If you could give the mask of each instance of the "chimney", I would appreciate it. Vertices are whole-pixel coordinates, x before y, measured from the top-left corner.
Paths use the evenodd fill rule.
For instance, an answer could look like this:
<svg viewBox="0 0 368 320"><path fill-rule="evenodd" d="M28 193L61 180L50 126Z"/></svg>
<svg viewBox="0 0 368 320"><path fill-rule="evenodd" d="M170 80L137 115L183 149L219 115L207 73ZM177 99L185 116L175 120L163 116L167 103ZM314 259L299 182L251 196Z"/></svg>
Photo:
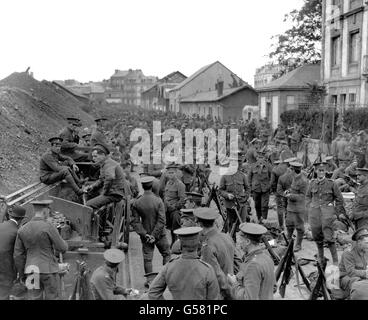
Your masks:
<svg viewBox="0 0 368 320"><path fill-rule="evenodd" d="M116 74L120 71L118 69L115 69L115 74Z"/></svg>
<svg viewBox="0 0 368 320"><path fill-rule="evenodd" d="M224 81L220 79L218 79L216 84L217 94L218 92L218 97L222 96L223 94Z"/></svg>

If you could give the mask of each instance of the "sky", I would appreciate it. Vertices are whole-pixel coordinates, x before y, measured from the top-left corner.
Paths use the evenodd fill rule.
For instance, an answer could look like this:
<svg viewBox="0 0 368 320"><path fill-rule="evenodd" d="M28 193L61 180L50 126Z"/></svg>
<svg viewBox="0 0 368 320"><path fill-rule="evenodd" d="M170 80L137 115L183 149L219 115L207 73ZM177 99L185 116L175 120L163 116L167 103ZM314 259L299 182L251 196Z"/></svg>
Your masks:
<svg viewBox="0 0 368 320"><path fill-rule="evenodd" d="M304 0L179 0L51 0L0 0L0 11L1 48L0 53L0 80L13 72L23 72L29 67L37 80L56 80L75 79L82 82L97 81L110 78L115 70L141 69L145 75L162 77L174 71L180 71L188 77L202 67L218 60L243 79L253 85L255 70L266 63L272 42L271 37L286 30L290 25L284 22L284 15L292 10L301 8Z"/></svg>

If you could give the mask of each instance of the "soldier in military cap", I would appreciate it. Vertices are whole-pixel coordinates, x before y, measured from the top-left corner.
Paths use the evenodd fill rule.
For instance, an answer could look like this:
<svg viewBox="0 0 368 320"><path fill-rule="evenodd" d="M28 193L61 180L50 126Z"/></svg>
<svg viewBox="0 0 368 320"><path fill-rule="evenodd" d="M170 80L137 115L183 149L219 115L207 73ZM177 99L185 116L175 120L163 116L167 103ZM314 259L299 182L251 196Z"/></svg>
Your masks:
<svg viewBox="0 0 368 320"><path fill-rule="evenodd" d="M66 156L71 157L75 161L79 162L88 161L88 155L83 154L77 151L76 149L80 141L79 133L79 129L82 125L80 119L72 117L67 118L68 126L63 129L59 134L59 137L62 138L61 153Z"/></svg>
<svg viewBox="0 0 368 320"><path fill-rule="evenodd" d="M102 187L100 195L87 201L86 205L96 209L100 208L108 203L121 201L125 195L125 189L127 185L125 181L124 174L120 164L113 160L109 156L110 152L107 146L98 144L93 147L92 156L93 161L100 167L100 175L98 180L93 184L85 188L85 192L91 192Z"/></svg>
<svg viewBox="0 0 368 320"><path fill-rule="evenodd" d="M193 181L193 175L195 171L195 165L191 164L187 164L180 167L180 170L182 170L182 182L184 183L186 192L189 192Z"/></svg>
<svg viewBox="0 0 368 320"><path fill-rule="evenodd" d="M318 253L318 258L323 265L324 261L324 243L327 243L332 257L333 263L336 267L338 264L338 258L334 235L333 224L339 215L345 213L344 202L341 192L334 181L326 178L326 163L314 163L317 173L317 179L313 179L310 183L306 195L306 207L309 212L308 216L313 238L317 245Z"/></svg>
<svg viewBox="0 0 368 320"><path fill-rule="evenodd" d="M232 226L235 222L237 217L234 207L239 213L242 221L246 221L248 217L248 210L249 206L248 201L250 193L250 188L247 177L242 171L240 171L242 163L244 159L240 154L237 159L230 159L238 162L237 170L234 174L230 175L223 175L220 180L220 184L219 188L220 194L225 200L225 205L227 212L227 218L225 222L224 231L229 232Z"/></svg>
<svg viewBox="0 0 368 320"><path fill-rule="evenodd" d="M185 204L185 208L190 209L197 208L202 206L202 200L204 196L203 194L196 192L187 192L185 193L186 197L185 200L186 200Z"/></svg>
<svg viewBox="0 0 368 320"><path fill-rule="evenodd" d="M107 138L104 132L105 121L106 123L107 119L102 117L101 117L95 119L96 127L93 131L92 133L91 140L91 146L93 147L97 144L108 145Z"/></svg>
<svg viewBox="0 0 368 320"><path fill-rule="evenodd" d="M178 180L177 173L178 167L175 163L167 167L166 176L168 180L165 186L164 197L164 202L166 210L166 221L168 229L171 230L172 239L172 243L174 243L176 238L173 232L180 227L180 209L184 206L185 202L185 186L182 181Z"/></svg>
<svg viewBox="0 0 368 320"><path fill-rule="evenodd" d="M326 170L329 174L330 172L332 177L333 172L337 169L339 168L337 166L333 159L333 156L328 156L325 158L326 166Z"/></svg>
<svg viewBox="0 0 368 320"><path fill-rule="evenodd" d="M368 226L368 168L357 168L357 180L360 185L357 189L353 206L352 215L352 219L357 229L363 227Z"/></svg>
<svg viewBox="0 0 368 320"><path fill-rule="evenodd" d="M118 272L118 268L120 264L124 259L124 254L121 250L114 248L105 251L103 255L104 257L105 263L94 271L91 277L90 282L92 293L95 300L125 300L125 297L131 293L133 289L129 289L121 287L116 284L116 276Z"/></svg>
<svg viewBox="0 0 368 320"><path fill-rule="evenodd" d="M355 242L351 250L343 252L339 266L340 276L340 288L345 291L345 295L350 297L351 300L368 300L368 227L363 227L356 230L352 237Z"/></svg>
<svg viewBox="0 0 368 320"><path fill-rule="evenodd" d="M121 166L125 175L125 180L128 186L127 187L129 195L133 198L135 198L138 196L139 192L139 188L138 183L136 179L132 174L131 171L132 167L132 163L129 161L125 160L121 162Z"/></svg>
<svg viewBox="0 0 368 320"><path fill-rule="evenodd" d="M257 160L257 153L260 148L261 144L262 141L256 138L254 138L250 143L250 147L249 147L245 157L247 161L250 165L255 163Z"/></svg>
<svg viewBox="0 0 368 320"><path fill-rule="evenodd" d="M182 228L175 231L180 240L182 254L171 259L162 269L151 284L148 295L149 300L159 300L163 298L163 294L167 286L174 300L216 300L220 298L220 294L219 287L213 267L209 264L199 259L197 252L199 241L199 234L203 229L199 227L192 227L188 228Z"/></svg>
<svg viewBox="0 0 368 320"><path fill-rule="evenodd" d="M305 230L304 227L305 205L305 197L309 182L302 172L302 164L297 162L291 162L290 165L294 173L292 182L290 188L286 192L285 196L287 199L287 208L286 225L287 233L290 240L295 229L297 232L297 238L294 250L296 253L302 249L302 242L304 235Z"/></svg>
<svg viewBox="0 0 368 320"><path fill-rule="evenodd" d="M91 145L91 135L93 134L89 133L86 133L82 135L83 142L83 146L90 147Z"/></svg>
<svg viewBox="0 0 368 320"><path fill-rule="evenodd" d="M53 137L49 139L51 145L50 149L42 155L40 162L40 181L48 185L52 184L65 179L69 184L75 193L80 197L83 193L81 188L83 180L79 179L76 173L80 170L76 165L73 159L60 153L62 141L62 138L58 137Z"/></svg>
<svg viewBox="0 0 368 320"><path fill-rule="evenodd" d="M274 268L274 264L269 254L265 252L261 244L262 237L267 231L267 229L261 225L250 223L245 223L240 225L240 231L238 235L239 244L245 255L243 263L239 272L236 276L231 274L228 275L228 278L231 283L233 297L237 300L273 300L273 293L276 282Z"/></svg>
<svg viewBox="0 0 368 320"><path fill-rule="evenodd" d="M144 194L137 198L132 205L132 213L133 219L132 224L135 230L141 239L142 245L144 264L145 273L149 273L152 272L152 263L154 248L157 247L163 258L163 265L165 265L170 258L170 246L166 235L165 224L166 224L165 209L163 201L152 192L152 185L155 178L147 176L140 179L144 192Z"/></svg>
<svg viewBox="0 0 368 320"><path fill-rule="evenodd" d="M14 251L14 259L17 271L20 275L20 279L24 279L27 276L35 281L39 281L39 287L36 282L33 289L29 289L30 300L56 300L59 298L58 293L58 277L59 267L55 252L65 253L68 249L68 245L61 237L57 229L52 224L47 221L51 213L50 205L54 202L51 200L38 200L31 202L34 209L34 217L27 223L18 230Z"/></svg>
<svg viewBox="0 0 368 320"><path fill-rule="evenodd" d="M258 153L257 162L251 166L248 179L249 181L251 192L255 205L256 212L259 222L262 222L263 219L267 219L268 213L269 200L271 187L271 176L272 168L270 164L265 157L265 153Z"/></svg>
<svg viewBox="0 0 368 320"><path fill-rule="evenodd" d="M201 255L201 259L209 264L214 268L219 284L222 297L229 300L231 299L231 293L228 281L227 280L227 274L234 274L234 266L235 244L229 235L221 232L215 225L215 221L219 215L214 208L198 208L194 210L194 214L197 218L198 225L203 228L201 240L202 242Z"/></svg>
<svg viewBox="0 0 368 320"><path fill-rule="evenodd" d="M8 300L13 286L13 283L17 276L13 257L15 241L17 236L17 232L20 225L26 214L25 208L19 206L15 206L8 209L9 220L6 221L0 224L0 300Z"/></svg>
<svg viewBox="0 0 368 320"><path fill-rule="evenodd" d="M271 192L275 192L275 200L277 207L277 212L279 225L282 229L284 225L285 208L285 204L283 202L283 197L277 193L277 186L279 178L284 174L285 174L288 168L288 164L285 162L280 160L274 162L274 168L272 169L271 176Z"/></svg>

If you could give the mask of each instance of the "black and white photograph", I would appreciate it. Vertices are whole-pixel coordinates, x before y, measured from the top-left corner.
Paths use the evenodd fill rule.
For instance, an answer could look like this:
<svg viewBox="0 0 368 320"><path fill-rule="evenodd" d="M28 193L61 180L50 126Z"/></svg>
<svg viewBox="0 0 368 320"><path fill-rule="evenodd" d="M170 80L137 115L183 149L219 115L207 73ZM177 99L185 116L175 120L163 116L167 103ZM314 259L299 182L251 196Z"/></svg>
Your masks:
<svg viewBox="0 0 368 320"><path fill-rule="evenodd" d="M57 300L61 301L120 300L119 305L134 306L133 318L142 319L188 317L234 317L234 301L257 301L368 300L368 0L227 0L118 0L92 1L0 0L1 50L0 57L0 297L11 308L14 300Z"/></svg>

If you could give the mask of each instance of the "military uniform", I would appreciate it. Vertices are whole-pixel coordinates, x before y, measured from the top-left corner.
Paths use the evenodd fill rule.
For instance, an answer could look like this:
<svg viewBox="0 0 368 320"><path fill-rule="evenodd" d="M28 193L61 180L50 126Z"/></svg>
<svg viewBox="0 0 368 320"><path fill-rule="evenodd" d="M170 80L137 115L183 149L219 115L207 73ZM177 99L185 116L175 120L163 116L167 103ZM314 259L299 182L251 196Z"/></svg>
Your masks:
<svg viewBox="0 0 368 320"><path fill-rule="evenodd" d="M143 166L143 172L150 176L153 176L159 179L160 179L161 175L162 175L163 165L159 164L146 164L144 165Z"/></svg>
<svg viewBox="0 0 368 320"><path fill-rule="evenodd" d="M334 181L325 178L321 181L314 179L311 181L306 194L306 205L309 210L309 225L310 223L313 238L317 245L319 252L319 256L323 255L323 247L324 241L329 245L334 262L337 263L337 253L333 255L332 250L335 251L335 243L333 224L339 215L345 213L344 200L338 187Z"/></svg>
<svg viewBox="0 0 368 320"><path fill-rule="evenodd" d="M353 205L352 216L354 223L357 229L368 225L368 180L362 184L358 187Z"/></svg>
<svg viewBox="0 0 368 320"><path fill-rule="evenodd" d="M185 165L181 167L181 169L183 173L182 178L182 182L183 182L185 186L186 192L190 192L190 190L193 180L193 175L195 171L195 167L196 166L188 164L190 165Z"/></svg>
<svg viewBox="0 0 368 320"><path fill-rule="evenodd" d="M291 239L295 228L297 232L296 251L300 251L305 230L304 228L305 206L305 196L308 186L308 181L302 173L295 175L290 187L290 192L288 196L288 200L286 222L286 226L289 239ZM292 163L291 163L292 166L297 165ZM300 167L302 166L300 163Z"/></svg>
<svg viewBox="0 0 368 320"><path fill-rule="evenodd" d="M277 187L278 181L281 176L286 173L287 169L287 164L285 163L281 163L274 167L271 173L271 191L276 193L275 194L275 199L277 207L278 220L280 228L283 228L284 224L284 219L286 206L285 203L285 198L277 193Z"/></svg>
<svg viewBox="0 0 368 320"><path fill-rule="evenodd" d="M167 286L174 300L214 300L220 298L220 294L219 287L213 267L205 262L199 259L197 252L199 241L199 233L203 229L199 227L192 227L190 228L182 228L175 231L181 241L183 252L181 255L173 258L165 265L155 279L151 284L148 294L149 300L157 300L162 299L164 292Z"/></svg>
<svg viewBox="0 0 368 320"><path fill-rule="evenodd" d="M107 145L108 145L107 139L102 129L98 128L96 128L93 132L91 136L91 146L93 147L98 144Z"/></svg>
<svg viewBox="0 0 368 320"><path fill-rule="evenodd" d="M119 164L115 161L108 157L102 164L100 168L100 173L99 180L95 184L91 186L93 190L102 187L102 191L100 195L87 201L86 206L90 206L94 209L97 209L109 203L113 202L117 202L121 201L124 197L125 193L126 184L123 171Z"/></svg>
<svg viewBox="0 0 368 320"><path fill-rule="evenodd" d="M263 160L255 162L251 167L249 174L249 181L253 198L255 203L255 207L258 219L260 220L267 219L268 213L268 209L270 193L271 185L271 176L272 168L269 163Z"/></svg>
<svg viewBox="0 0 368 320"><path fill-rule="evenodd" d="M66 127L59 133L59 137L63 139L62 145L61 148L61 152L62 154L71 158L75 161L80 162L88 161L88 155L83 154L78 152L77 151L76 149L79 143L80 139L77 133L69 127Z"/></svg>
<svg viewBox="0 0 368 320"><path fill-rule="evenodd" d="M163 201L152 192L146 190L143 195L136 199L132 206L132 213L133 219L132 224L135 230L141 238L145 273L152 273L152 262L155 245L163 257L163 265L166 264L170 257L170 250L168 241L165 230L165 222L166 224L165 211ZM155 242L153 243L148 242L146 236L149 235L154 236ZM149 181L153 182L153 177ZM142 179L143 184L145 180Z"/></svg>
<svg viewBox="0 0 368 320"><path fill-rule="evenodd" d="M22 278L24 274L35 273L39 273L40 289L36 289L30 290L31 300L41 300L44 292L44 300L54 300L58 299L58 285L57 278L59 270L58 262L54 252L58 252L65 253L68 247L67 243L62 239L57 229L50 223L41 218L35 216L18 230L14 251L14 259L17 270ZM35 201L31 204L44 205L48 205L53 201ZM33 269L38 267L37 272Z"/></svg>
<svg viewBox="0 0 368 320"><path fill-rule="evenodd" d="M232 283L232 293L235 300L273 300L273 293L276 283L273 260L271 258L264 250L256 246L253 250L246 254L244 261L240 266L240 270L236 276L236 281ZM240 226L240 236L244 235L260 242L261 238L267 231L265 227L251 223L245 223Z"/></svg>
<svg viewBox="0 0 368 320"><path fill-rule="evenodd" d="M238 200L240 207L236 207L242 220L241 222L245 222L248 215L248 202L250 191L248 180L245 174L239 170L235 174L231 175L226 175L221 177L220 184L219 188L220 194L225 200L225 205L227 212L227 218L225 222L225 231L230 231L233 224L237 218L236 214L233 208L237 205L234 197L233 201L229 199L229 194L234 195Z"/></svg>

